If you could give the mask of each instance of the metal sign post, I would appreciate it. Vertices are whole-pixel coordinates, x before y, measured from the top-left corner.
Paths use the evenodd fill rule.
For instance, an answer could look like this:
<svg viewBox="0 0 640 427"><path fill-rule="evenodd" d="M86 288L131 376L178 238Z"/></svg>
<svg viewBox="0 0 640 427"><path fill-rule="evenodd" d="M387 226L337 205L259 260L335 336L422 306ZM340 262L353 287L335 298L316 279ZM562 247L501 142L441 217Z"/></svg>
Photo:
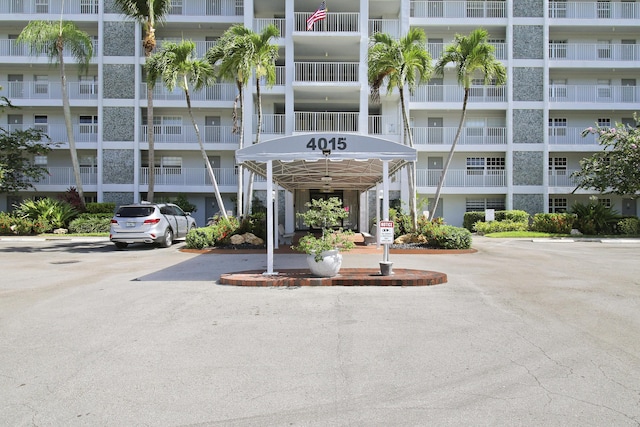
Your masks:
<svg viewBox="0 0 640 427"><path fill-rule="evenodd" d="M383 250L383 259L380 264L381 270L382 275L391 275L391 266L392 264L389 259L389 245L393 244L394 238L394 221L379 221L378 226L378 230L380 238L380 243L384 245Z"/></svg>

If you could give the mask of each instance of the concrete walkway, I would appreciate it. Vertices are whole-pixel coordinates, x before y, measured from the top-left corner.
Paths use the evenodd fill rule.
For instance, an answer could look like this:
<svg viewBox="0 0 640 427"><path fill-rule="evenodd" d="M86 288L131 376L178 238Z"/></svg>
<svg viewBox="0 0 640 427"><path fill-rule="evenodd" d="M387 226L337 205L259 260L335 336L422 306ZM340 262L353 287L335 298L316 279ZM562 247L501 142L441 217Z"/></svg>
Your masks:
<svg viewBox="0 0 640 427"><path fill-rule="evenodd" d="M391 426L445 425L516 426L639 426L640 416L640 242L546 242L526 240L497 240L475 237L475 254L393 255L394 268L425 269L446 273L447 284L424 287L362 287L244 288L216 284L222 273L265 268L267 258L261 254L198 254L179 252L180 244L167 249L138 246L119 252L103 239L40 241L0 240L0 425L84 426L123 425L186 426ZM343 268L377 267L379 254L346 253ZM275 257L275 269L302 268L304 255L284 254Z"/></svg>

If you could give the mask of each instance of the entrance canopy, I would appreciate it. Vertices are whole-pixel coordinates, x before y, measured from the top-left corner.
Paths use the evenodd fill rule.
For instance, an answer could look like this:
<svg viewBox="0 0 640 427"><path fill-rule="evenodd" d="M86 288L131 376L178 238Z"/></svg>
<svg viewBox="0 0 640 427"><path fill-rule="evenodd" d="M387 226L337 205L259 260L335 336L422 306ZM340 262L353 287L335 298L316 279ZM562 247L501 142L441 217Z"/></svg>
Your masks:
<svg viewBox="0 0 640 427"><path fill-rule="evenodd" d="M267 177L267 161L272 160L272 180L291 192L296 189L319 189L326 188L365 191L383 181L383 162L388 160L388 174L392 174L408 162L415 161L417 156L415 149L401 144L379 138L354 134L329 134L315 133L311 134L300 134L271 140L236 150L236 162L261 176Z"/></svg>

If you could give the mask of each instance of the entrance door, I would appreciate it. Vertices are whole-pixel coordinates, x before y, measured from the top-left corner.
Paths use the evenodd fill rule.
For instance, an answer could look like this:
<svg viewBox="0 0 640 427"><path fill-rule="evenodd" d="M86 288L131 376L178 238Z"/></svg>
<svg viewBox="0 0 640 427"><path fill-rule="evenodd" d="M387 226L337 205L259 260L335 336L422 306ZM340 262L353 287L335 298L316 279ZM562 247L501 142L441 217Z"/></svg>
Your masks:
<svg viewBox="0 0 640 427"><path fill-rule="evenodd" d="M437 186L439 181L441 172L443 168L443 157L428 157L428 170L427 181L426 186Z"/></svg>
<svg viewBox="0 0 640 427"><path fill-rule="evenodd" d="M635 199L627 198L623 198L622 201L622 208L621 215L623 216L627 216L631 217L633 216L637 216L637 203Z"/></svg>
<svg viewBox="0 0 640 427"><path fill-rule="evenodd" d="M443 118L429 117L428 120L428 144L443 144Z"/></svg>
<svg viewBox="0 0 640 427"><path fill-rule="evenodd" d="M622 39L621 42L621 59L624 61L636 61L636 39Z"/></svg>
<svg viewBox="0 0 640 427"><path fill-rule="evenodd" d="M205 142L212 143L216 143L221 142L220 127L221 120L219 116L205 116Z"/></svg>
<svg viewBox="0 0 640 427"><path fill-rule="evenodd" d="M9 91L9 98L24 98L23 75L9 74L8 77Z"/></svg>

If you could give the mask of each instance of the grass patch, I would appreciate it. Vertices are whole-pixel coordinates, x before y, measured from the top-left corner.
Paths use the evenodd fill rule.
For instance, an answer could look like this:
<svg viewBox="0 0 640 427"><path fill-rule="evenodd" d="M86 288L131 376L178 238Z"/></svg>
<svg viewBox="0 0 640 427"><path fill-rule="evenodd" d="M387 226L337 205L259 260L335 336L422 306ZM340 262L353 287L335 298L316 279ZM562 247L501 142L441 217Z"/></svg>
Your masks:
<svg viewBox="0 0 640 427"><path fill-rule="evenodd" d="M505 232L499 232L486 234L485 237L496 238L542 238L565 237L577 237L566 234L558 234L541 232L527 231L509 231Z"/></svg>

